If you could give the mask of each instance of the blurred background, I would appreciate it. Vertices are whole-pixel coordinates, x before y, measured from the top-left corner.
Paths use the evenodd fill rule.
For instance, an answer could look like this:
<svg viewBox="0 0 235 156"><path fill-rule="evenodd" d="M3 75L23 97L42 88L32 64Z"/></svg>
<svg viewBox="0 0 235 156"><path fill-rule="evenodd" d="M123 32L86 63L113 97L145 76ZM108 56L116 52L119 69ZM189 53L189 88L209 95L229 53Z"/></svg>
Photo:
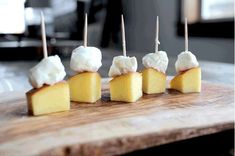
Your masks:
<svg viewBox="0 0 235 156"><path fill-rule="evenodd" d="M103 53L103 65L100 70L101 76L106 77L113 57L122 54L121 44L120 23L120 14L124 14L126 30L127 55L137 57L140 71L143 67L140 59L146 54L154 51L155 25L156 16L160 17L160 49L167 52L170 59L167 75L175 75L174 63L179 53L184 50L184 17L188 17L189 39L189 50L195 54L200 62L203 73L203 79L206 80L228 84L233 84L234 74L234 0L150 0L146 1L140 0L42 0L0 0L0 90L20 90L30 88L27 79L28 70L35 65L36 65L43 55L42 51L40 21L40 11L43 11L45 16L48 50L50 55L59 55L62 59L63 63L66 67L68 75L74 74L69 68L69 61L72 50L76 47L82 45L84 20L84 14L88 12L88 45L99 47Z"/></svg>

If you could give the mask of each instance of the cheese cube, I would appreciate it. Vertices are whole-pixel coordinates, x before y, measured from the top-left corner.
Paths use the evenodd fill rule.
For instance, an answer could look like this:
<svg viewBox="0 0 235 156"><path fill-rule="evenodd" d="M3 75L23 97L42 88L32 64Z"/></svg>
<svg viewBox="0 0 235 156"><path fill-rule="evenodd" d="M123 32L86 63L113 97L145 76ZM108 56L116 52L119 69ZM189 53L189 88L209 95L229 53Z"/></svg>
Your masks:
<svg viewBox="0 0 235 156"><path fill-rule="evenodd" d="M152 68L146 68L142 71L143 79L143 92L147 94L161 93L165 92L166 86L166 75L163 73L159 72L156 70Z"/></svg>
<svg viewBox="0 0 235 156"><path fill-rule="evenodd" d="M114 101L133 102L137 101L141 96L142 98L142 74L137 72L133 72L135 73L130 73L115 77L111 80L109 84L110 86L110 92L111 100Z"/></svg>
<svg viewBox="0 0 235 156"><path fill-rule="evenodd" d="M26 93L27 100L28 106L28 110L29 114L36 115L40 115L69 110L71 108L70 107L69 87L67 83L68 82L62 81L51 86L45 85L42 87L37 89L33 89Z"/></svg>
<svg viewBox="0 0 235 156"><path fill-rule="evenodd" d="M183 93L200 92L201 92L201 70L198 66L197 68L193 68L182 73L176 76L171 80L170 84L170 88L177 90Z"/></svg>
<svg viewBox="0 0 235 156"><path fill-rule="evenodd" d="M100 75L96 72L83 72L85 73L80 73L74 76L69 78L68 80L70 91L70 95L71 101L80 102L93 103L100 99L101 97L101 79Z"/></svg>

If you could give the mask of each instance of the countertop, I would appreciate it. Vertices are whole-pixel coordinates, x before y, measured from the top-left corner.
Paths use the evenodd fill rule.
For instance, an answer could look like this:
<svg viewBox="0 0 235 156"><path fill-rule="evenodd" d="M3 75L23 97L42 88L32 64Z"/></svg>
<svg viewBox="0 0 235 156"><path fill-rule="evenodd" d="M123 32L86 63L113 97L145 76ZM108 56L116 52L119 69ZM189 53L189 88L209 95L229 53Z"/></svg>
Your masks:
<svg viewBox="0 0 235 156"><path fill-rule="evenodd" d="M4 61L0 62L0 93L7 91L25 91L30 89L31 87L28 80L27 76L29 69L39 62L35 60L33 61ZM202 70L202 79L206 81L214 82L214 83L230 85L234 85L234 64L214 62L208 61L204 61L199 58L199 62ZM117 50L102 50L103 57L102 62L103 64L99 71L102 77L108 77L108 71L110 66L112 62L112 58L117 55L121 55L121 52ZM138 61L138 66L139 64L138 70L143 69L141 58L145 55L144 53L131 51L127 53L130 56L136 56ZM175 75L175 69L174 65L176 58L169 57L169 63L167 71L167 75L171 75L171 76ZM63 58L62 61L65 66L67 74L67 77L72 75L75 73L69 69L69 62L70 58Z"/></svg>

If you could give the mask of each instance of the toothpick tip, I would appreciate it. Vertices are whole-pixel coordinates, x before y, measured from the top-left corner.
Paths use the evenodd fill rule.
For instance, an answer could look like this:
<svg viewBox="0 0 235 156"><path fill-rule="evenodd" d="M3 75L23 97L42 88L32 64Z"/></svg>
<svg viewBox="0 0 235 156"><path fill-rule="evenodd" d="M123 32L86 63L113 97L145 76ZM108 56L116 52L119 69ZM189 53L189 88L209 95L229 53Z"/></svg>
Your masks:
<svg viewBox="0 0 235 156"><path fill-rule="evenodd" d="M121 23L122 37L122 41L123 51L123 55L126 56L126 45L125 36L125 32L124 19L123 14L121 14Z"/></svg>
<svg viewBox="0 0 235 156"><path fill-rule="evenodd" d="M84 26L84 47L87 47L87 23L88 25L87 17L87 13L85 13L85 19L84 23L85 21Z"/></svg>
<svg viewBox="0 0 235 156"><path fill-rule="evenodd" d="M121 14L121 19L124 20L124 16L125 15Z"/></svg>

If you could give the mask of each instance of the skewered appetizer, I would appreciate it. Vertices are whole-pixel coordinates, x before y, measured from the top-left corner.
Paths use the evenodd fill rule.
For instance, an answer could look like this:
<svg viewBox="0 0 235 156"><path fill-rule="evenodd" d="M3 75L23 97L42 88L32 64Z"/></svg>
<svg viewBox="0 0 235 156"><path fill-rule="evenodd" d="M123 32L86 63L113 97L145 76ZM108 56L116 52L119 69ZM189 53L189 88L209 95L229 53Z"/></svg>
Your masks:
<svg viewBox="0 0 235 156"><path fill-rule="evenodd" d="M201 69L195 55L189 51L188 50L188 34L187 21L187 17L185 20L185 51L180 53L175 64L176 72L179 74L173 78L170 83L170 88L175 89L183 93L200 92L201 92Z"/></svg>
<svg viewBox="0 0 235 156"><path fill-rule="evenodd" d="M101 97L101 78L98 72L97 73L98 69L102 66L101 59L102 61L102 56L101 52L98 48L94 47L88 47L87 44L87 13L85 16L84 37L84 46L81 46L73 50L71 57L70 66L70 67L73 71L77 72L77 74L69 78L68 80L70 91L70 95L71 101L80 102L93 103L100 99Z"/></svg>
<svg viewBox="0 0 235 156"><path fill-rule="evenodd" d="M147 94L161 93L165 92L166 86L166 77L167 77L165 73L168 65L168 59L167 55L165 51L158 51L158 44L160 44L158 40L159 29L159 25L158 18L157 16L156 28L156 32L155 49L155 53L151 53L147 54L142 58L142 62L145 68L142 72L143 78L143 92Z"/></svg>
<svg viewBox="0 0 235 156"><path fill-rule="evenodd" d="M117 56L113 58L112 64L109 71L109 76L114 78L109 82L110 88L110 92L111 100L114 101L133 102L137 101L141 96L142 98L142 74L137 72L136 73L137 67L137 61L135 57L130 57L126 56L125 34L124 22L123 15L121 16L122 26L122 32L123 52L123 56Z"/></svg>
<svg viewBox="0 0 235 156"><path fill-rule="evenodd" d="M48 57L47 51L46 38L44 18L42 11L41 14L41 26L43 46L44 59L43 59L34 67L30 70L29 75L29 82L34 88L26 93L29 114L36 115L40 115L69 110L70 108L70 102L69 87L67 82L63 80L66 74L64 67L60 59L57 55Z"/></svg>

